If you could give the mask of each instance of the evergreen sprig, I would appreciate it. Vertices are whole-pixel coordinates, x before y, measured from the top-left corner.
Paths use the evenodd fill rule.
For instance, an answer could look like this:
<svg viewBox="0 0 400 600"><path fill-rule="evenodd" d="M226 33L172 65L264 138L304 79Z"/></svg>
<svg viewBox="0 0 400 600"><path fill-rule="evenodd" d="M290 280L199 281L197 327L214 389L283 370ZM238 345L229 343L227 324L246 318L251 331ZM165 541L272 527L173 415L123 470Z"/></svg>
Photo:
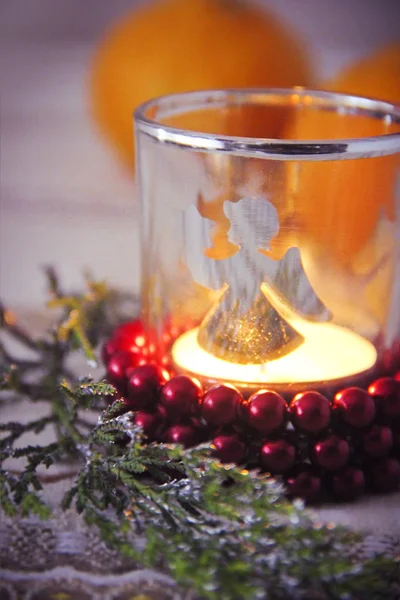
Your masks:
<svg viewBox="0 0 400 600"><path fill-rule="evenodd" d="M96 526L104 540L141 565L157 568L172 575L181 586L209 600L257 599L395 599L398 593L399 560L379 555L367 560L356 554L362 538L344 528L322 525L299 501L288 502L280 482L231 465L222 465L210 458L207 445L189 450L163 444L146 444L140 430L133 424L132 413L124 413L121 400L110 403L116 390L105 381L96 382L88 377L76 381L67 363L71 353L80 348L92 365L95 358L94 347L118 323L126 297L88 279L88 291L81 295L64 296L54 271L48 270L53 306L62 310L57 323L45 338L36 339L20 328L9 311L1 309L2 330L35 354L35 359L23 360L11 355L3 341L1 347L1 392L5 402L23 398L27 402L44 401L48 403L48 414L27 423L12 422L0 424L0 455L3 466L0 475L0 499L3 510L9 515L34 513L45 519L51 512L41 498L42 484L39 469L63 460L80 460L81 467L73 485L63 499L62 508L74 506L89 525ZM21 446L20 437L27 432L41 433L49 424L55 427L57 441L49 444ZM3 465L10 458L25 458L25 467L17 474ZM85 413L89 409L102 411L95 426L88 420Z"/></svg>

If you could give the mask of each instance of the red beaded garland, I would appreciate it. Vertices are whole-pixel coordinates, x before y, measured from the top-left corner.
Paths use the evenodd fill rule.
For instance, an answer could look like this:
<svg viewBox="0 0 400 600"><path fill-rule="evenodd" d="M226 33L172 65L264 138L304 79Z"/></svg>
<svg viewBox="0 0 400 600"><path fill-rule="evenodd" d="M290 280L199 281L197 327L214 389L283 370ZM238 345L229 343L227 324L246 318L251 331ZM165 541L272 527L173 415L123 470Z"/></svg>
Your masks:
<svg viewBox="0 0 400 600"><path fill-rule="evenodd" d="M400 458L400 420L397 420L391 424L391 428L393 440L393 448L394 454L399 456L398 457Z"/></svg>
<svg viewBox="0 0 400 600"><path fill-rule="evenodd" d="M119 350L119 348L115 340L111 339L104 343L102 347L101 353L101 357L104 364L107 365L113 354Z"/></svg>
<svg viewBox="0 0 400 600"><path fill-rule="evenodd" d="M164 436L166 441L172 443L180 444L186 447L196 446L201 440L201 434L198 429L191 425L186 425L180 424L178 425L174 425L167 429Z"/></svg>
<svg viewBox="0 0 400 600"><path fill-rule="evenodd" d="M138 411L135 415L134 421L136 425L140 427L145 435L150 438L155 438L160 431L163 423L162 415L158 412L150 413L142 411Z"/></svg>
<svg viewBox="0 0 400 600"><path fill-rule="evenodd" d="M168 378L168 373L155 364L146 364L148 365L139 366L129 373L129 378L127 384L127 405L132 409L139 410L153 405L157 402L159 392L161 387Z"/></svg>
<svg viewBox="0 0 400 600"><path fill-rule="evenodd" d="M272 390L260 389L246 401L234 386L227 384L214 385L203 393L198 380L181 375L169 379L162 367L169 363L168 351L161 356L160 348L156 348L154 333L146 330L140 321L131 321L120 326L103 346L102 357L107 369L107 377L124 397L126 409L137 411L133 418L148 439L181 444L188 447L209 439L213 430L212 453L219 461L239 463L249 458L248 468L257 464L253 460L257 454L260 465L272 473L286 475L288 494L313 502L320 498L323 478L332 483L327 488L338 501L352 500L361 494L366 486L364 472L368 475L367 481L373 490L386 492L398 489L400 481L400 415L400 370L391 377L381 377L369 385L368 391L351 386L338 392L331 405L330 400L316 390L304 391L293 398L289 407L281 395ZM186 328L169 324L163 329L161 345L164 352L174 339ZM297 455L307 461L306 444L312 444L309 456L315 465L295 466ZM276 435L281 430L282 438L264 440L260 449L259 435ZM286 426L288 415L295 428L283 432ZM332 432L346 432L350 440L343 439L344 433L336 435ZM315 442L317 434L327 436ZM349 440L352 448L352 458L349 466L350 452ZM364 430L357 433L351 428Z"/></svg>
<svg viewBox="0 0 400 600"><path fill-rule="evenodd" d="M246 452L246 446L242 439L236 434L217 435L212 441L213 455L217 457L222 463L240 463L245 458Z"/></svg>
<svg viewBox="0 0 400 600"><path fill-rule="evenodd" d="M363 471L355 467L349 466L344 469L333 476L332 481L332 487L334 495L339 501L348 501L353 500L358 497L364 492L365 486L365 477Z"/></svg>
<svg viewBox="0 0 400 600"><path fill-rule="evenodd" d="M384 492L390 492L398 490L400 482L400 462L394 458L385 458L377 461L373 464L371 473L372 479L372 485L375 491Z"/></svg>
<svg viewBox="0 0 400 600"><path fill-rule="evenodd" d="M338 411L345 422L357 428L362 428L369 425L374 420L376 412L374 400L372 398L365 390L355 387L349 387L337 393L334 399L334 408Z"/></svg>
<svg viewBox="0 0 400 600"><path fill-rule="evenodd" d="M140 320L135 320L124 323L117 328L108 342L103 346L102 353L103 362L107 363L116 351L125 351L130 353L135 356L137 365L144 365L154 361L165 367L168 363L168 357L160 355L156 342L156 335L154 331L150 330L146 330L143 324Z"/></svg>
<svg viewBox="0 0 400 600"><path fill-rule="evenodd" d="M164 407L169 417L174 418L180 418L192 414L202 394L202 388L200 382L194 378L182 375L179 375L174 377L164 385L160 395L160 402Z"/></svg>
<svg viewBox="0 0 400 600"><path fill-rule="evenodd" d="M393 437L391 429L388 427L377 425L373 425L370 430L363 434L363 446L366 453L375 458L386 456L389 452L393 444Z"/></svg>
<svg viewBox="0 0 400 600"><path fill-rule="evenodd" d="M233 386L226 384L218 384L209 388L203 398L201 405L201 415L208 424L217 426L226 425L233 422L237 417L239 407L242 401L242 397L238 390Z"/></svg>
<svg viewBox="0 0 400 600"><path fill-rule="evenodd" d="M307 466L301 467L287 478L286 482L288 490L288 494L290 498L300 498L309 503L317 502L320 498L321 492L321 478L310 470Z"/></svg>
<svg viewBox="0 0 400 600"><path fill-rule="evenodd" d="M181 322L176 322L170 318L167 318L164 323L162 337L163 343L167 346L169 345L183 333L187 330L194 327L194 324L192 325L186 322L185 323Z"/></svg>
<svg viewBox="0 0 400 600"><path fill-rule="evenodd" d="M117 389L123 393L126 391L126 374L128 370L136 365L135 358L128 351L119 350L112 355L107 364L107 378Z"/></svg>
<svg viewBox="0 0 400 600"><path fill-rule="evenodd" d="M391 418L396 418L400 417L400 382L391 377L382 377L373 382L368 389L368 393L376 399L379 411L385 416Z"/></svg>
<svg viewBox="0 0 400 600"><path fill-rule="evenodd" d="M319 466L332 471L343 468L348 462L350 451L349 445L347 441L335 435L329 435L327 438L316 443L313 449L313 457L315 461Z"/></svg>
<svg viewBox="0 0 400 600"><path fill-rule="evenodd" d="M132 349L143 348L149 343L150 339L154 342L155 335L147 332L143 324L140 320L134 320L121 324L114 332L112 338L121 350L132 351Z"/></svg>
<svg viewBox="0 0 400 600"><path fill-rule="evenodd" d="M331 406L329 400L320 393L313 391L298 393L293 399L290 405L290 412L292 421L295 426L302 429L307 432L315 434L319 433L326 429L329 425L331 417Z"/></svg>
<svg viewBox="0 0 400 600"><path fill-rule="evenodd" d="M296 457L296 451L295 447L284 440L278 440L274 441L268 441L262 445L260 456L260 460L263 467L273 473L279 474L287 472L294 465Z"/></svg>
<svg viewBox="0 0 400 600"><path fill-rule="evenodd" d="M268 434L280 428L284 424L287 410L287 405L284 399L276 392L267 390L260 390L253 394L243 406L243 411L245 419L250 427L264 434Z"/></svg>

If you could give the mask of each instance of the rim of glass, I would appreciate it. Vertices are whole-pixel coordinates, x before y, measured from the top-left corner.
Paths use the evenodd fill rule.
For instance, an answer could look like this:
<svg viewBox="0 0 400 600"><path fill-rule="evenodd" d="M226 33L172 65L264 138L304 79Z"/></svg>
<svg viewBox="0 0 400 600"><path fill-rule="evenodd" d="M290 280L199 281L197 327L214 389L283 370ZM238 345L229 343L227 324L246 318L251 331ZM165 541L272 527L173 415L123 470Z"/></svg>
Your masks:
<svg viewBox="0 0 400 600"><path fill-rule="evenodd" d="M382 156L400 152L400 132L391 133L370 137L339 139L323 139L295 140L274 138L240 137L213 134L177 128L163 124L160 119L207 108L219 108L244 104L277 106L283 102L286 106L292 95L293 105L308 106L312 103L317 109L341 111L342 114L355 114L383 120L390 124L400 124L400 106L388 102L359 96L294 87L295 88L271 88L211 90L188 92L163 96L152 99L138 106L134 113L136 131L144 134L164 144L168 144L194 151L226 153L244 156L283 160L331 160ZM149 113L155 113L157 118L148 117Z"/></svg>

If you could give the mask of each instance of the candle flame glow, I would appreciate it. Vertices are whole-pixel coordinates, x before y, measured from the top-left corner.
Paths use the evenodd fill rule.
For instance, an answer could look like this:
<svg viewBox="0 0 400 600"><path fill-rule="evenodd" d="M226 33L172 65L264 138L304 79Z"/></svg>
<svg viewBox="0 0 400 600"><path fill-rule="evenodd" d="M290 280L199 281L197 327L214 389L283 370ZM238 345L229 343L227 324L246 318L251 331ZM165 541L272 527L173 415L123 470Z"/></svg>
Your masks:
<svg viewBox="0 0 400 600"><path fill-rule="evenodd" d="M193 329L183 334L175 343L172 349L172 358L178 368L210 379L234 382L241 384L251 383L270 384L309 383L327 382L363 374L371 369L376 363L377 353L373 344L366 339L350 330L331 323L312 323L301 320L291 323L304 338L304 342L288 354L261 364L237 364L218 358L201 348L198 342L198 329Z"/></svg>

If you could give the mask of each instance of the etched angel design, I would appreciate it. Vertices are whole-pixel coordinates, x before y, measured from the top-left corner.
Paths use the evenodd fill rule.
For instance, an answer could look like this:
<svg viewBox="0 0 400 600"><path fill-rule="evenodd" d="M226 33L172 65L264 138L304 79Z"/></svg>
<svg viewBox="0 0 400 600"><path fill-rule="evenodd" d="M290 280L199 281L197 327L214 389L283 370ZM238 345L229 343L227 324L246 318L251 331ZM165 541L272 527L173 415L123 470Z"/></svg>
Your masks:
<svg viewBox="0 0 400 600"><path fill-rule="evenodd" d="M202 217L195 206L191 206L184 212L185 250L185 262L195 281L206 288L220 291L219 299L206 316L199 330L198 339L201 346L215 356L237 363L263 363L288 353L303 341L302 336L292 327L287 319L294 310L288 306L283 293L273 282L278 280L285 260L297 261L303 275L297 249L290 249L281 261L274 260L268 256L271 241L279 232L279 223L276 208L264 198L245 198L235 202L225 202L223 209L229 223L228 238L234 249L232 255L214 259L207 257L207 247L211 242L214 223Z"/></svg>

